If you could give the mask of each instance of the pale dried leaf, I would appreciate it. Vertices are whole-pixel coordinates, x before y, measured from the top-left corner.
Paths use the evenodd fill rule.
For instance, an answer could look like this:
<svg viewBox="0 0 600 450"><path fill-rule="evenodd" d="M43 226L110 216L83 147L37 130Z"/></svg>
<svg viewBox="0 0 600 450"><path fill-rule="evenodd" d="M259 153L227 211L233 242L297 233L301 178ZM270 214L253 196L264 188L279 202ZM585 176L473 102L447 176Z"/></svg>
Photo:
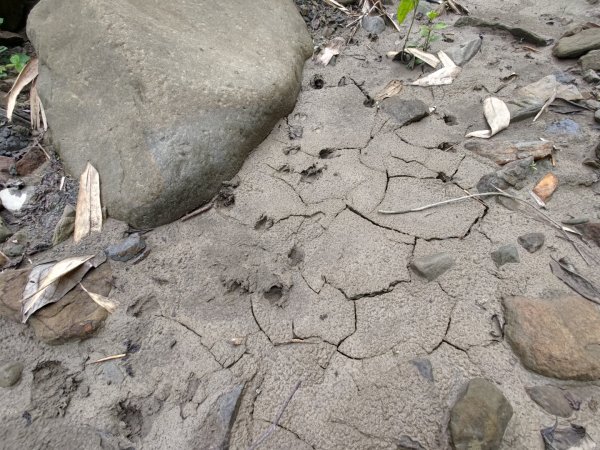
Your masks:
<svg viewBox="0 0 600 450"><path fill-rule="evenodd" d="M481 130L472 132L467 134L466 137L490 138L502 130L508 127L510 123L510 113L506 104L501 100L495 97L489 97L484 100L483 108L484 106L484 115L490 127L490 130Z"/></svg>
<svg viewBox="0 0 600 450"><path fill-rule="evenodd" d="M409 84L416 86L428 86L447 85L452 83L461 70L444 52L440 51L438 57L444 67L430 74Z"/></svg>
<svg viewBox="0 0 600 450"><path fill-rule="evenodd" d="M534 117L533 121L534 123L547 108L556 98L557 94L557 87L555 87L552 94L547 100L542 107L535 117Z"/></svg>
<svg viewBox="0 0 600 450"><path fill-rule="evenodd" d="M95 255L88 255L77 257L71 257L56 263L49 263L40 265L33 268L28 278L28 282L25 286L21 308L21 319L23 323L36 311L48 304L53 303L59 300L75 285L76 285L89 269L85 271L79 280L70 286L60 286L60 280L83 265L83 264L92 259ZM59 290L61 295L56 295Z"/></svg>
<svg viewBox="0 0 600 450"><path fill-rule="evenodd" d="M80 286L88 295L94 302L112 314L116 309L117 305L106 297L99 294L93 293L89 291L80 283Z"/></svg>
<svg viewBox="0 0 600 450"><path fill-rule="evenodd" d="M387 98L397 95L402 90L403 86L401 80L391 80L379 93L375 95L374 100L380 102Z"/></svg>
<svg viewBox="0 0 600 450"><path fill-rule="evenodd" d="M37 89L37 81L33 80L30 92L30 118L31 126L32 130L39 132L40 131L47 131L47 125L45 113L41 100L39 97Z"/></svg>
<svg viewBox="0 0 600 450"><path fill-rule="evenodd" d="M315 58L315 61L317 64L328 65L333 56L339 55L343 46L344 46L345 42L344 38L336 37L329 42Z"/></svg>
<svg viewBox="0 0 600 450"><path fill-rule="evenodd" d="M16 102L18 96L23 89L38 76L38 58L31 58L25 66L17 78L8 94L6 111L7 109L7 117L10 122L12 119L12 115Z"/></svg>
<svg viewBox="0 0 600 450"><path fill-rule="evenodd" d="M101 231L102 225L102 213L100 199L100 187L99 174L89 162L80 178L80 183L76 211L76 216L74 232L74 240L76 243L93 231Z"/></svg>
<svg viewBox="0 0 600 450"><path fill-rule="evenodd" d="M436 68L441 62L439 58L432 54L421 50L416 48L406 48L404 51L412 55L413 55L422 61L434 68Z"/></svg>

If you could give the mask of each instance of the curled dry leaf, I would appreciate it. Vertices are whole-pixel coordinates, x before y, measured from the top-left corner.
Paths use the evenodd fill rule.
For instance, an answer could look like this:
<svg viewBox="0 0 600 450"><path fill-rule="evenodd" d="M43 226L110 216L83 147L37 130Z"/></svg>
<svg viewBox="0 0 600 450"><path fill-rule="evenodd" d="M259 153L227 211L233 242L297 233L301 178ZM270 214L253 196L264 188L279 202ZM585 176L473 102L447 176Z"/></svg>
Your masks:
<svg viewBox="0 0 600 450"><path fill-rule="evenodd" d="M533 193L545 203L548 201L558 186L559 182L558 177L551 172L543 177L536 185L533 190Z"/></svg>
<svg viewBox="0 0 600 450"><path fill-rule="evenodd" d="M29 275L27 283L24 290L21 308L21 319L24 324L32 314L47 304L54 303L59 300L74 287L93 266L89 265L81 270L76 270L94 257L94 255L85 255L87 256L71 257L56 263L47 263L39 265L33 268Z"/></svg>
<svg viewBox="0 0 600 450"><path fill-rule="evenodd" d="M391 80L379 93L375 95L374 99L376 102L380 102L387 98L397 95L402 90L403 86L401 80Z"/></svg>
<svg viewBox="0 0 600 450"><path fill-rule="evenodd" d="M7 117L9 121L11 121L17 98L21 91L38 76L38 58L31 58L20 73L14 83L8 94L7 105Z"/></svg>
<svg viewBox="0 0 600 450"><path fill-rule="evenodd" d="M442 68L430 74L409 84L416 86L426 86L447 85L452 83L461 70L443 51L439 51L438 57L443 66Z"/></svg>
<svg viewBox="0 0 600 450"><path fill-rule="evenodd" d="M97 304L108 311L111 315L116 309L117 305L106 297L99 294L90 292L80 283L79 284L83 291L87 293L90 298Z"/></svg>
<svg viewBox="0 0 600 450"><path fill-rule="evenodd" d="M405 48L405 52L410 54L414 56L432 67L436 68L441 62L439 58L432 54L421 50L417 48Z"/></svg>
<svg viewBox="0 0 600 450"><path fill-rule="evenodd" d="M325 66L329 64L333 56L339 55L345 43L344 38L340 37L336 37L329 42L321 51L318 56L315 57L315 61L317 64L321 64Z"/></svg>
<svg viewBox="0 0 600 450"><path fill-rule="evenodd" d="M74 240L76 243L93 231L101 231L102 225L102 213L100 199L100 189L99 174L89 162L81 176L76 209L76 216L74 232Z"/></svg>
<svg viewBox="0 0 600 450"><path fill-rule="evenodd" d="M491 129L489 130L481 130L472 132L467 134L466 137L475 137L487 139L493 136L502 130L508 127L510 123L510 113L506 104L501 100L495 97L489 97L484 100L483 106L484 108L484 115Z"/></svg>

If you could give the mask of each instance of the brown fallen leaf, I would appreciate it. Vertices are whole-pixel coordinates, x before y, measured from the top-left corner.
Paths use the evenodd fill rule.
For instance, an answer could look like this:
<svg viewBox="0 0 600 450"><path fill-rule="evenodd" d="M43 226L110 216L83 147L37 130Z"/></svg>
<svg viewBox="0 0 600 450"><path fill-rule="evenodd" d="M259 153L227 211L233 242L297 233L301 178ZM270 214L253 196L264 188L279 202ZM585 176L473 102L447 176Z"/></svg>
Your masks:
<svg viewBox="0 0 600 450"><path fill-rule="evenodd" d="M8 94L7 107L6 106L8 120L11 121L17 98L21 91L38 76L38 59L34 57L30 59L18 76Z"/></svg>
<svg viewBox="0 0 600 450"><path fill-rule="evenodd" d="M374 96L374 100L377 102L380 102L387 98L397 95L401 91L403 87L401 80L391 80L379 93Z"/></svg>
<svg viewBox="0 0 600 450"><path fill-rule="evenodd" d="M321 51L318 56L315 57L315 61L317 64L328 65L333 56L339 55L345 43L344 38L340 37L336 37L329 42Z"/></svg>
<svg viewBox="0 0 600 450"><path fill-rule="evenodd" d="M97 304L108 311L111 315L116 309L117 305L106 297L89 291L80 283L79 284L83 291L87 293L92 300Z"/></svg>
<svg viewBox="0 0 600 450"><path fill-rule="evenodd" d="M489 130L481 130L468 133L465 137L474 137L487 139L490 138L502 130L508 127L510 123L510 113L506 104L501 100L495 97L489 97L484 100L483 106L484 110L484 115L491 129Z"/></svg>
<svg viewBox="0 0 600 450"><path fill-rule="evenodd" d="M76 243L89 234L94 231L101 231L102 225L102 213L100 199L100 187L99 174L89 162L81 176L76 209L76 216L74 232L74 240Z"/></svg>
<svg viewBox="0 0 600 450"><path fill-rule="evenodd" d="M558 186L559 182L558 177L551 172L543 177L536 185L533 190L533 193L545 203L548 201Z"/></svg>
<svg viewBox="0 0 600 450"><path fill-rule="evenodd" d="M23 298L21 308L21 320L24 324L32 314L47 304L53 303L59 300L81 280L89 268L82 274L75 284L67 283L60 287L60 282L61 278L76 270L85 263L93 258L95 255L87 255L78 257L70 257L56 263L47 263L36 266L32 269L23 293Z"/></svg>

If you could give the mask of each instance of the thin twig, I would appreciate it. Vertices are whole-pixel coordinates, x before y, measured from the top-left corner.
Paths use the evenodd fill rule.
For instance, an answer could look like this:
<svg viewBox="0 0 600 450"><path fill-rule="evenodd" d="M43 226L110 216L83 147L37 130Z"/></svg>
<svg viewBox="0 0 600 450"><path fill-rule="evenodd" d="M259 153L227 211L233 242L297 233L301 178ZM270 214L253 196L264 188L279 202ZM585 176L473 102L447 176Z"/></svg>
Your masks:
<svg viewBox="0 0 600 450"><path fill-rule="evenodd" d="M127 356L126 352L122 354L119 354L110 356L93 361L87 364L94 364L104 362L111 360L123 358Z"/></svg>
<svg viewBox="0 0 600 450"><path fill-rule="evenodd" d="M209 210L213 207L213 205L212 200L211 202L201 207L182 217L180 220L182 222L186 221Z"/></svg>
<svg viewBox="0 0 600 450"><path fill-rule="evenodd" d="M247 449L249 450L254 450L258 448L275 430L285 410L295 393L301 385L301 380L298 380L294 386L290 394L286 400L282 405L277 415L272 423L268 429Z"/></svg>

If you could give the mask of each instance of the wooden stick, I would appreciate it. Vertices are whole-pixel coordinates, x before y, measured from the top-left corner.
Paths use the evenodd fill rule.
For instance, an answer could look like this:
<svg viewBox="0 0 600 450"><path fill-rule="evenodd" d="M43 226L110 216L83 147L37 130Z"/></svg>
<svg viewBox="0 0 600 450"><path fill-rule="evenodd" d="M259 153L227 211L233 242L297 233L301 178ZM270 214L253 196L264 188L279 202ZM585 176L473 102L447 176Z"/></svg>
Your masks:
<svg viewBox="0 0 600 450"><path fill-rule="evenodd" d="M290 402L295 393L301 385L301 380L298 380L294 386L290 394L286 400L282 405L277 415L269 428L247 449L250 450L256 450L260 444L262 444L275 430L286 408Z"/></svg>
<svg viewBox="0 0 600 450"><path fill-rule="evenodd" d="M128 355L125 353L121 354L119 354L110 356L93 361L87 364L94 364L109 361L109 360L120 359L125 357Z"/></svg>
<svg viewBox="0 0 600 450"><path fill-rule="evenodd" d="M211 202L207 204L206 204L194 211L182 217L180 220L182 222L186 221L211 209L213 207L213 203Z"/></svg>

